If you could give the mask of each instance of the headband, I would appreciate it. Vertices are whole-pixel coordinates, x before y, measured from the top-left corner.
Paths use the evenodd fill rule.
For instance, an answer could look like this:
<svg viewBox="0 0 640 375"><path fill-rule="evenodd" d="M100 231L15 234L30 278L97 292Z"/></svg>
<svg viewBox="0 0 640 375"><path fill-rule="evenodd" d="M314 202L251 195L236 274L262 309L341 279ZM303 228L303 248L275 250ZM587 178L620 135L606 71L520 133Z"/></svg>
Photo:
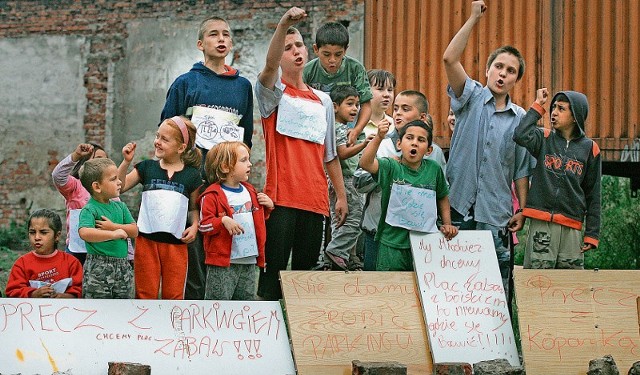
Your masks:
<svg viewBox="0 0 640 375"><path fill-rule="evenodd" d="M189 139L189 135L187 127L185 123L181 117L179 116L175 116L170 119L173 121L177 124L182 134L184 143L188 146ZM195 149L195 141L192 148L193 149Z"/></svg>

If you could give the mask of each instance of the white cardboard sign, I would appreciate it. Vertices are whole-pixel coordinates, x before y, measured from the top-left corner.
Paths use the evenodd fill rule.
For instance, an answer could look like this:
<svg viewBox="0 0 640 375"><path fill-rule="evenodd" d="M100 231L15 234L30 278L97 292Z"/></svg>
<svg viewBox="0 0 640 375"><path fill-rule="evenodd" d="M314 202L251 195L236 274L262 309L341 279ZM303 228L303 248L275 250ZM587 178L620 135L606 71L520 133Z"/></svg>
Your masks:
<svg viewBox="0 0 640 375"><path fill-rule="evenodd" d="M214 372L218 374L296 374L281 308L279 302L133 300L45 299L0 299L0 373L49 373L64 371L80 374L107 374L108 362L132 362L150 365L153 374L201 374Z"/></svg>
<svg viewBox="0 0 640 375"><path fill-rule="evenodd" d="M452 241L447 241L441 233L424 234L412 231L410 237L417 279L434 363L459 362L462 358L465 362L472 363L500 358L506 359L514 366L520 365L514 336L492 237L490 231L461 231Z"/></svg>

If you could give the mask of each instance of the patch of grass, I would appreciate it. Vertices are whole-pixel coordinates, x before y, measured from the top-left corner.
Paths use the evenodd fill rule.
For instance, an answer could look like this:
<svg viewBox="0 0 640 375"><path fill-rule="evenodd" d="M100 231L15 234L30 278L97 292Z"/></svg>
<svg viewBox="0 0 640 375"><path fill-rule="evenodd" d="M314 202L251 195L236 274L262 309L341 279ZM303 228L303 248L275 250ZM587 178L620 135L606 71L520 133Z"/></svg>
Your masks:
<svg viewBox="0 0 640 375"><path fill-rule="evenodd" d="M8 227L0 228L0 295L4 295L4 293L9 273L16 259L28 251L28 241L26 224L19 224L12 222Z"/></svg>

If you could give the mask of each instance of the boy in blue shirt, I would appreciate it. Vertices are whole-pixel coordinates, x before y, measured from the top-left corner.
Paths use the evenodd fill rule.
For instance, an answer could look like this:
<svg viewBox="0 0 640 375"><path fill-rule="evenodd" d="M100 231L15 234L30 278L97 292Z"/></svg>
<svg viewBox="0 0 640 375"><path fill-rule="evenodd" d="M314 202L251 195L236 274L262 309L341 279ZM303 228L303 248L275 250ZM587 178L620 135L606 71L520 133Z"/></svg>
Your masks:
<svg viewBox="0 0 640 375"><path fill-rule="evenodd" d="M353 86L359 92L360 110L355 127L349 132L347 146L355 145L357 139L370 119L371 111L370 103L372 95L366 69L360 62L346 55L349 42L349 35L345 26L336 22L331 22L323 25L318 29L313 47L315 53L318 57L312 60L305 65L303 73L304 82L316 89L329 93L335 86L344 85Z"/></svg>
<svg viewBox="0 0 640 375"><path fill-rule="evenodd" d="M196 144L202 154L201 173L204 180L206 174L204 170L205 160L208 150L222 141L241 141L251 148L253 129L253 93L251 81L240 75L240 71L224 63L233 47L233 37L228 22L222 18L214 16L203 20L199 27L196 47L202 52L204 61L195 63L190 71L179 76L172 84L167 93L165 105L161 114L160 122L175 116L184 116L189 118L197 127ZM185 289L185 299L196 299L200 300L204 298L206 268L204 251L201 237L198 233L196 240L188 245L188 274ZM241 138L239 128L244 130Z"/></svg>
<svg viewBox="0 0 640 375"><path fill-rule="evenodd" d="M410 271L414 269L410 245L409 231L437 232L436 218L439 213L443 224L439 229L448 241L457 235L459 229L451 224L450 208L448 197L448 187L442 170L434 161L423 158L431 145L432 136L430 127L420 119L410 122L398 130L400 139L396 143L402 153L399 161L394 158L376 158L377 150L389 129L389 123L381 123L378 127L378 132L365 149L359 163L360 167L372 174L377 180L382 192L381 204L382 210L376 237L379 243L376 271ZM409 196L421 198L410 203L414 207L420 206L421 213L426 216L426 220L416 225L402 217L398 220L391 220L398 212L390 210L397 208L390 204L390 200L405 199Z"/></svg>
<svg viewBox="0 0 640 375"><path fill-rule="evenodd" d="M512 245L511 233L521 229L525 219L519 209L514 214L511 187L514 183L520 207L525 205L533 160L524 148L516 144L512 138L514 130L526 111L512 102L509 94L524 74L525 62L520 52L512 46L503 46L493 51L487 59L486 70L486 86L468 76L461 62L461 58L475 25L481 20L487 8L483 0L473 1L469 18L452 39L442 56L448 81L447 93L451 100L450 104L456 118L455 130L452 136L449 158L447 165L447 177L450 184L450 197L452 222L462 230L491 230L505 293L511 301Z"/></svg>

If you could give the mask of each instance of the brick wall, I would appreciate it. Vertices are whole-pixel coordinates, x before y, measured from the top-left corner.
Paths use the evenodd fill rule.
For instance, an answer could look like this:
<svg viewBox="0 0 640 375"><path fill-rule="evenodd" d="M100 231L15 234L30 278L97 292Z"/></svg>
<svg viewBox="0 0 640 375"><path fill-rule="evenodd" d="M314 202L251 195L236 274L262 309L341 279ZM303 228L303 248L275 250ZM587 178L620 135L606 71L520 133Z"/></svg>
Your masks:
<svg viewBox="0 0 640 375"><path fill-rule="evenodd" d="M213 14L221 15L232 23L249 22L257 15L263 18L268 14L274 20L266 25L272 30L281 16L291 3L282 1L213 0L169 1L99 1L41 0L37 1L0 1L0 38L19 38L55 35L78 36L86 39L86 61L83 72L84 87L86 91L86 106L82 120L85 140L105 145L109 112L115 104L109 96L109 82L110 66L125 56L127 37L127 22L139 19L167 18L177 20L201 20ZM70 142L63 153L53 150L42 151L48 156L48 161L37 160L45 166L37 170L32 169L29 148L39 147L36 142L24 140L24 154L16 153L18 141L9 148L3 143L0 148L0 226L5 226L11 222L24 220L34 202L26 195L36 186L40 186L44 195L57 194L51 185L50 172L60 159L74 148L75 143ZM301 31L308 41L313 26L319 22L335 20L362 20L364 16L361 11L364 0L329 1L325 0L299 1L295 4L304 8L314 20L301 25ZM12 119L0 110L0 135L11 128Z"/></svg>

